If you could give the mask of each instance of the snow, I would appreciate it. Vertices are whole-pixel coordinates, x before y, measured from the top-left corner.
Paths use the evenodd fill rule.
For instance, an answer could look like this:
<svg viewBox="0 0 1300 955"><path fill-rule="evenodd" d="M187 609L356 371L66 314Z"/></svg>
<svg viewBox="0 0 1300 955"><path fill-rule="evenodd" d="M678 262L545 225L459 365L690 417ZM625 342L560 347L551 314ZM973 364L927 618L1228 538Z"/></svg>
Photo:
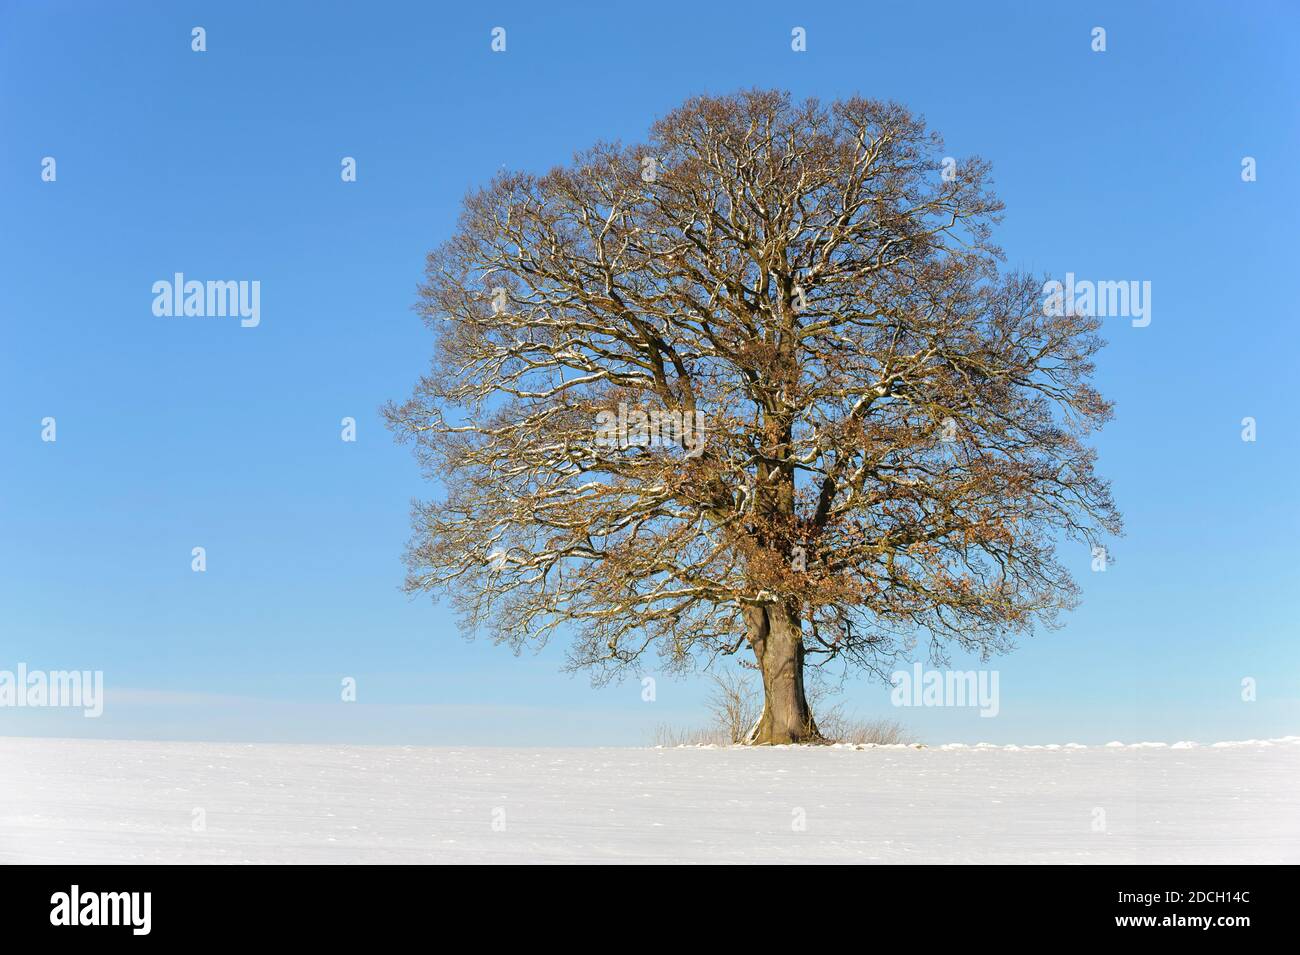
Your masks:
<svg viewBox="0 0 1300 955"><path fill-rule="evenodd" d="M912 863L1295 863L1300 856L1300 737L1206 745L1115 742L1106 746L996 746L628 749L509 749L195 743L0 738L0 863L833 862Z"/></svg>

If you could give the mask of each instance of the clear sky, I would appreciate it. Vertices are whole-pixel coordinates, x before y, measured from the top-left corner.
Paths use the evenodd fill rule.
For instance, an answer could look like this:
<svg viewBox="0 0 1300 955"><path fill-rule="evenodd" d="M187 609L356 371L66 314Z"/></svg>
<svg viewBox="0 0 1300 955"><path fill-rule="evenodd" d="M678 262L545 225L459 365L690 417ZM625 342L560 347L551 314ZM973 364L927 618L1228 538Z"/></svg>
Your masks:
<svg viewBox="0 0 1300 955"><path fill-rule="evenodd" d="M1097 380L1118 413L1097 444L1128 528L1106 573L1092 573L1088 551L1068 552L1085 600L1061 630L1036 635L999 660L1001 715L982 720L971 709L894 709L882 684L854 682L844 698L861 715L897 717L928 742L1213 741L1300 733L1300 648L1297 641L1297 248L1300 16L1294 3L1075 3L613 4L73 3L0 2L0 669L102 669L110 694L98 721L68 710L0 709L0 735L499 744L643 744L657 723L699 723L705 681L659 679L653 704L635 680L598 690L562 671L562 646L523 656L458 635L450 610L400 593L410 498L432 492L380 422L379 406L407 394L431 355L431 340L411 309L425 253L451 234L462 196L502 167L543 171L598 139L639 139L651 121L690 95L762 85L829 99L853 93L902 101L944 134L950 154L986 157L1008 212L998 234L1011 268L1153 284L1150 326L1108 319ZM261 281L260 325L243 329L236 319L155 317L152 284L175 274ZM342 417L357 419L356 443L339 440ZM357 703L339 701L343 677L357 680ZM340 180L342 157L356 158L357 182ZM206 28L207 52L191 51L192 27ZM206 547L207 572L191 571L193 547ZM791 51L793 27L806 28L807 52ZM506 52L490 51L494 26L506 28ZM41 441L43 418L56 418L57 441ZM1257 182L1242 182L1245 156L1256 158ZM1257 419L1257 441L1241 440L1245 416ZM1106 52L1091 50L1095 26L1106 28ZM56 159L56 181L42 181L43 157ZM1245 677L1257 680L1256 702L1241 700Z"/></svg>

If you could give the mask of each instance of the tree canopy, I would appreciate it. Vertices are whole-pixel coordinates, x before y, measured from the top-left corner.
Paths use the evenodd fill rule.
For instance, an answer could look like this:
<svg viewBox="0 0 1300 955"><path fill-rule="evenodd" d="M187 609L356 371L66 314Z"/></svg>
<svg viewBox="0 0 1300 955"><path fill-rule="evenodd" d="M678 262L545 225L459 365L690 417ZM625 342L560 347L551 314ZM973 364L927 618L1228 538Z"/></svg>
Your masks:
<svg viewBox="0 0 1300 955"><path fill-rule="evenodd" d="M565 632L573 664L611 675L653 650L669 668L751 647L765 676L767 743L816 736L801 687L804 664L841 663L882 674L921 642L937 660L951 647L994 654L1076 602L1076 587L1055 551L1061 539L1097 544L1121 522L1086 440L1112 413L1091 382L1099 321L1089 316L1044 314L1040 279L1004 270L991 231L1003 209L978 158L945 164L942 141L902 105L855 97L828 104L757 90L693 98L654 123L644 144L599 143L546 173L504 172L467 197L455 235L429 256L418 309L436 336L435 359L408 401L385 409L393 430L412 445L440 493L414 507L407 589L450 594L468 625L516 648Z"/></svg>

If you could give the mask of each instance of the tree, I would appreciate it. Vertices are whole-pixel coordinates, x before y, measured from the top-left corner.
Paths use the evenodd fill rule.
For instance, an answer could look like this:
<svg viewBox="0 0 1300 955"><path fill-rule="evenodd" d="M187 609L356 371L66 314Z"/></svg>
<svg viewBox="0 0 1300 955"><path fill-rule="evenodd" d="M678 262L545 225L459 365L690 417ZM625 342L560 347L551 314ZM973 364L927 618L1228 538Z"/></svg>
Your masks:
<svg viewBox="0 0 1300 955"><path fill-rule="evenodd" d="M903 106L856 97L826 105L758 91L693 98L655 123L645 145L598 144L544 175L502 173L467 197L456 234L429 256L418 309L436 336L435 360L407 403L385 408L390 425L441 487L439 499L414 505L407 589L450 594L467 627L518 649L562 631L571 636L570 662L606 679L632 666L652 647L673 668L749 648L766 695L751 743L820 740L805 692L805 666L835 663L881 675L923 637L936 663L954 646L988 656L1077 602L1077 590L1055 552L1063 539L1093 543L1120 530L1119 517L1084 439L1110 416L1110 405L1089 385L1098 321L1083 315L1044 315L1040 281L999 270L1002 255L989 238L1003 208L987 185L988 165L977 159L944 165L941 140Z"/></svg>

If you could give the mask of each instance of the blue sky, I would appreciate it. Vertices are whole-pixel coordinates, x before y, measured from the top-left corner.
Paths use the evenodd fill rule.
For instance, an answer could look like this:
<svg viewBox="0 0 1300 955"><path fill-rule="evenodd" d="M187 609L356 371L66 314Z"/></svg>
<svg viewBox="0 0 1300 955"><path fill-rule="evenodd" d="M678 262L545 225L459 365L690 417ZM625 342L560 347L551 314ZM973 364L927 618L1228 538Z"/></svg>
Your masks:
<svg viewBox="0 0 1300 955"><path fill-rule="evenodd" d="M0 709L0 735L499 744L642 744L657 724L700 722L704 680L659 680L652 704L635 681L597 690L561 670L563 647L517 657L485 640L463 641L448 609L400 593L410 498L430 492L378 419L384 401L405 397L430 357L431 340L411 310L425 254L451 233L462 196L502 167L543 171L598 139L638 139L651 121L690 95L763 85L828 99L853 93L898 100L924 115L954 155L982 154L1008 210L998 236L1012 268L1153 283L1151 326L1109 319L1096 381L1118 411L1097 445L1128 527L1107 573L1092 573L1086 550L1069 556L1085 600L1060 631L1039 634L999 660L1002 714L891 708L886 685L857 681L843 697L861 715L899 718L926 741L1024 742L1251 738L1300 732L1300 656L1296 636L1297 429L1295 296L1300 17L1292 4L815 4L486 4L0 3L0 668L103 669L110 696L99 721L68 710ZM191 277L261 281L261 324L153 315L151 284L180 271ZM342 677L357 679L358 703L339 702ZM358 181L340 181L341 157L357 158ZM207 548L207 573L190 571L192 547ZM191 27L207 29L207 53L191 52ZM357 418L357 442L339 440L342 417ZM492 27L507 29L507 52L490 52ZM808 52L790 50L792 27L807 29ZM1092 27L1107 29L1107 52L1090 50ZM1242 182L1242 157L1256 158L1258 181ZM1258 441L1240 440L1244 416L1257 419ZM40 440L44 417L57 418L57 442ZM1258 680L1257 701L1241 701L1242 678ZM41 181L44 156L57 159L57 181Z"/></svg>

